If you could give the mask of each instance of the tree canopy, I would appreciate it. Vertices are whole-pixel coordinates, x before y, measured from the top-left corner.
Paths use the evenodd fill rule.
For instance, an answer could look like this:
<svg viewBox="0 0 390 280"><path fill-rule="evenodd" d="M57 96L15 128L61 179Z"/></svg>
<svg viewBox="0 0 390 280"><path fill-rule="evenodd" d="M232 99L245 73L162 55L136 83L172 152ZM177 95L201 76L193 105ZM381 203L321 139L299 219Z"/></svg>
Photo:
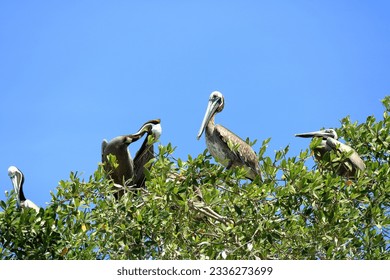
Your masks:
<svg viewBox="0 0 390 280"><path fill-rule="evenodd" d="M384 107L383 119L379 120L370 115L364 123L352 122L349 117L342 118L340 127L335 129L340 137L358 152L366 164L366 169L353 178L340 177L335 170L335 165L349 155L330 152L325 160L318 162L314 168L309 168L306 161L314 155L308 147L297 155L288 155L289 147L276 151L272 157L265 155L270 139L264 140L257 154L261 165L262 181L258 178L252 182L245 179L245 171L240 168L226 169L213 161L207 150L195 157L190 156L185 160L175 158L172 144L160 145L155 160L149 163L150 169L147 173L146 189L127 192L119 201L112 196L115 188L100 164L88 181L82 180L78 174L72 172L69 179L60 181L48 205L37 213L31 209L17 210L14 191L8 192L6 201L0 201L0 259L390 259L390 170L389 166L390 148L390 95L382 100ZM315 139L310 144L311 149L320 143Z"/></svg>

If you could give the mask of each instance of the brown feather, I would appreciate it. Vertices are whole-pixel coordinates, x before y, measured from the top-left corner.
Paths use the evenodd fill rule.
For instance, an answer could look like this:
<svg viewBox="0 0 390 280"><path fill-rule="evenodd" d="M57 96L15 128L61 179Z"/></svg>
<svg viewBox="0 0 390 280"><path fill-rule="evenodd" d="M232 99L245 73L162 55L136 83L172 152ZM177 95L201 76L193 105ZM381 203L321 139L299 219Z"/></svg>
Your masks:
<svg viewBox="0 0 390 280"><path fill-rule="evenodd" d="M217 125L213 126L213 121L210 121L206 129L206 133L207 145L211 154L212 154L214 158L226 167L241 166L246 168L248 172L247 177L252 180L258 175L261 176L259 162L256 154L253 150L251 146L234 133L221 125ZM237 150L231 149L231 145L237 146Z"/></svg>
<svg viewBox="0 0 390 280"><path fill-rule="evenodd" d="M134 181L138 189L139 188L144 188L145 186L145 164L146 164L152 159L154 159L154 148L153 144L148 144L148 142L149 134L148 134L145 139L141 147L137 152L134 159L134 171L135 177Z"/></svg>

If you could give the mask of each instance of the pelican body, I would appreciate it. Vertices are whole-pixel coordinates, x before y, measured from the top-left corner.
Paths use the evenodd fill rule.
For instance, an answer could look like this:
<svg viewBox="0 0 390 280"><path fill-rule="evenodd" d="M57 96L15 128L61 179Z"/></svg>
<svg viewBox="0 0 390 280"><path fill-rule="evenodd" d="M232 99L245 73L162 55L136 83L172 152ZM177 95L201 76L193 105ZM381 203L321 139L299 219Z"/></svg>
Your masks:
<svg viewBox="0 0 390 280"><path fill-rule="evenodd" d="M133 135L129 135L119 136L114 138L108 142L104 139L102 143L102 162L105 163L105 169L114 183L122 186L126 186L131 183L134 175L134 165L129 151L128 146L143 136L139 134L135 134ZM109 154L114 155L116 158L118 165L116 168L109 163L107 157Z"/></svg>
<svg viewBox="0 0 390 280"><path fill-rule="evenodd" d="M347 153L352 152L348 159L348 163L345 162L341 164L338 170L339 175L346 176L354 176L358 170L365 170L366 167L363 161L355 150L349 146L338 141L338 135L334 129L327 129L311 132L298 134L294 135L297 137L310 138L317 137L321 137L322 139L320 146L315 149L317 153L315 155L316 159L319 160L323 158L324 154L328 152L333 150L338 151L342 153Z"/></svg>
<svg viewBox="0 0 390 280"><path fill-rule="evenodd" d="M39 212L39 207L34 203L30 200L25 197L23 189L24 181L24 175L18 168L14 166L10 166L8 169L8 175L10 178L12 182L14 190L17 196L17 206L23 209L24 208L31 208L35 210L37 212Z"/></svg>
<svg viewBox="0 0 390 280"><path fill-rule="evenodd" d="M137 152L134 159L134 177L135 175L134 181L138 189L139 188L145 188L145 165L152 159L154 159L154 145L153 147L154 142L158 140L162 132L161 124L160 123L160 119L154 119L156 120L151 120L147 122L141 127L139 131L146 131L147 135L141 147ZM153 139L148 139L150 135Z"/></svg>
<svg viewBox="0 0 390 280"><path fill-rule="evenodd" d="M215 160L219 162L228 169L234 166L239 166L244 167L247 172L246 178L254 180L256 176L261 176L259 163L257 156L249 144L247 143L238 136L226 128L221 125L215 125L214 121L216 113L218 113L222 111L224 107L224 97L220 92L215 91L210 94L207 108L200 129L196 138L199 140L205 130L206 145L210 153L214 158Z"/></svg>
<svg viewBox="0 0 390 280"><path fill-rule="evenodd" d="M102 158L102 162L105 163L105 169L118 188L121 188L129 186L137 186L137 180L142 180L142 176L137 174L140 172L144 172L143 166L140 167L141 163L149 161L147 159L149 155L148 151L151 149L153 155L153 147L147 143L143 145L136 155L135 161L132 160L128 147L132 143L138 140L146 133L152 133L159 137L161 132L160 120L153 120L148 122L147 122L134 134L125 135L116 137L109 141L103 140L101 150ZM106 157L110 154L115 155L118 165L117 167L112 166L108 161ZM136 162L137 168L133 167ZM135 177L135 169L137 173ZM121 196L122 192L118 194Z"/></svg>

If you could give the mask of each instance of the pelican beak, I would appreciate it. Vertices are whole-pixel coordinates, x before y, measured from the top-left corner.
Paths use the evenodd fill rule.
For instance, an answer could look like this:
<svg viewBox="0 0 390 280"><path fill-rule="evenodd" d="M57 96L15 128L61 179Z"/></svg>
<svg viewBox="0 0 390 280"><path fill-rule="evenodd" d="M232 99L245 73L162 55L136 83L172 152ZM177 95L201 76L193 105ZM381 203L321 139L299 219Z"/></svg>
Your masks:
<svg viewBox="0 0 390 280"><path fill-rule="evenodd" d="M332 134L329 133L324 131L325 130L318 130L320 131L309 132L305 133L295 134L295 137L309 138L318 137L325 138L332 137Z"/></svg>
<svg viewBox="0 0 390 280"><path fill-rule="evenodd" d="M138 132L135 134L126 135L125 138L125 142L126 144L130 144L137 141L138 140L142 137L145 132L145 131L141 133Z"/></svg>
<svg viewBox="0 0 390 280"><path fill-rule="evenodd" d="M213 100L209 100L207 108L201 125L200 129L197 136L198 141L202 135L205 128L208 123L213 115L214 115L219 105L217 101Z"/></svg>
<svg viewBox="0 0 390 280"><path fill-rule="evenodd" d="M17 206L20 207L20 199L19 194L20 186L20 182L17 177L18 176L14 175L11 178L12 184L17 197Z"/></svg>
<svg viewBox="0 0 390 280"><path fill-rule="evenodd" d="M134 142L138 140L146 133L152 132L156 139L158 139L160 136L162 132L162 128L160 123L160 119L153 119L155 120L151 120L143 124L142 126L136 133L125 136L128 138L127 142L130 143Z"/></svg>
<svg viewBox="0 0 390 280"><path fill-rule="evenodd" d="M153 119L155 120L151 120L143 124L141 128L134 134L133 135L137 137L138 136L142 137L146 132L151 132L158 137L161 135L162 129L160 123L161 122L160 119Z"/></svg>
<svg viewBox="0 0 390 280"><path fill-rule="evenodd" d="M17 177L16 175L13 175L11 179L14 190L17 195L19 191L19 187Z"/></svg>

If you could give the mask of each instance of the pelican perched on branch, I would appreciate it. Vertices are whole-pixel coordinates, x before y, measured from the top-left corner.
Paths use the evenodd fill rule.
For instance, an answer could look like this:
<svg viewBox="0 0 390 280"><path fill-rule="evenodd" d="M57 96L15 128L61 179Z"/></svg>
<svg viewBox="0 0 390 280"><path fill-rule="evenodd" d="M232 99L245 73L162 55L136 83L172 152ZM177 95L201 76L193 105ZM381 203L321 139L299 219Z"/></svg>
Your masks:
<svg viewBox="0 0 390 280"><path fill-rule="evenodd" d="M150 153L153 155L153 146L146 139L140 150L137 152L135 160L132 160L128 147L132 143L138 140L146 133L155 135L157 138L161 133L160 119L147 122L134 134L125 135L116 137L109 141L103 140L101 149L102 157L102 162L105 163L105 169L108 173L110 177L114 182L115 186L122 189L126 187L138 187L137 183L143 182L144 178L144 164L151 159ZM112 166L108 161L107 156L110 154L115 155L118 165L119 166ZM123 193L123 190L118 194L119 198ZM136 168L134 165L136 162Z"/></svg>
<svg viewBox="0 0 390 280"><path fill-rule="evenodd" d="M114 183L123 187L133 183L134 169L134 165L129 151L128 146L142 137L142 134L132 134L128 135L120 136L114 138L108 142L104 139L102 143L102 162L105 163L105 169ZM115 155L118 165L119 166L113 166L108 160L108 155Z"/></svg>
<svg viewBox="0 0 390 280"><path fill-rule="evenodd" d="M326 129L312 132L296 134L294 135L297 137L309 138L318 137L322 138L321 144L315 150L315 156L317 160L322 159L325 153L333 150L338 151L341 153L351 153L346 162L343 162L338 169L339 175L346 176L354 176L358 170L365 170L365 165L363 161L355 150L349 146L338 141L338 135L334 129Z"/></svg>
<svg viewBox="0 0 390 280"><path fill-rule="evenodd" d="M141 147L137 152L134 159L134 165L135 179L134 181L137 187L137 188L141 188L145 187L145 166L150 160L155 158L154 153L154 145L153 147L154 142L158 140L162 132L161 124L160 123L160 119L154 119L156 120L151 120L145 123L140 129L137 133L141 133L146 130L147 135Z"/></svg>
<svg viewBox="0 0 390 280"><path fill-rule="evenodd" d="M210 153L214 158L228 169L234 166L239 166L244 167L247 172L246 177L252 180L254 180L256 176L261 176L258 158L250 145L228 129L220 125L215 125L214 121L215 115L223 110L224 106L224 97L220 92L215 91L210 94L207 108L199 131L197 137L199 140L205 129L206 140L206 144Z"/></svg>
<svg viewBox="0 0 390 280"><path fill-rule="evenodd" d="M10 166L8 169L8 175L10 178L12 182L14 190L17 196L17 203L18 207L23 208L31 208L35 210L37 212L39 212L39 207L34 203L30 200L25 197L23 189L24 179L24 175L18 168L14 166Z"/></svg>

